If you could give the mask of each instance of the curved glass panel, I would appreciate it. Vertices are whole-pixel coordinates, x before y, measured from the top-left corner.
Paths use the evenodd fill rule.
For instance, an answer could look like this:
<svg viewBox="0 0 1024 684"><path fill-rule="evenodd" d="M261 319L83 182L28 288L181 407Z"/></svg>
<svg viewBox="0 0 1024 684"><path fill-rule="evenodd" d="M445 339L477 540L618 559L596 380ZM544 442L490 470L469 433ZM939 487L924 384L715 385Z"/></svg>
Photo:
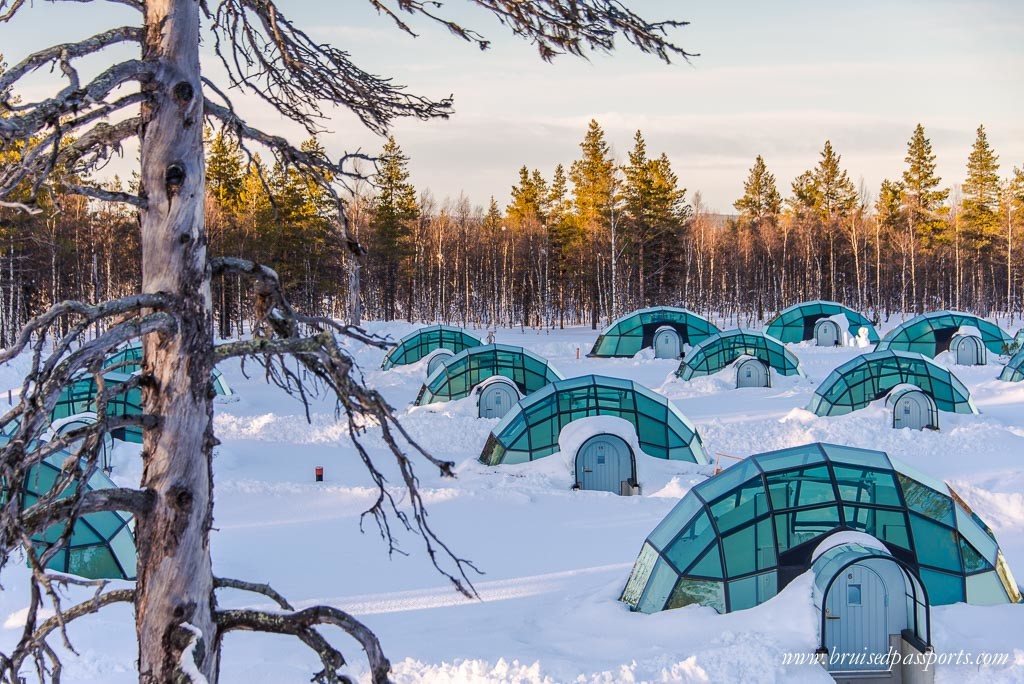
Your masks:
<svg viewBox="0 0 1024 684"><path fill-rule="evenodd" d="M136 552L130 514L122 512L98 512L83 515L75 523L69 540L47 563L47 568L92 579L134 579L136 575ZM56 483L65 461L73 455L65 450L59 450L28 469L21 495L23 508L31 506ZM65 528L61 525L54 525L31 538L36 551L41 554L60 538ZM96 470L85 485L87 491L109 488L117 486L103 473ZM0 448L7 444L9 437L0 434ZM6 499L6 491L2 498Z"/></svg>
<svg viewBox="0 0 1024 684"><path fill-rule="evenodd" d="M87 412L97 413L97 400L98 390L96 380L91 374L82 377L63 388L50 415L51 422ZM106 416L130 416L143 414L141 388L128 386L123 392L117 392L107 400ZM131 426L110 431L110 435L116 439L138 443L142 442L142 428ZM120 372L109 371L103 374L105 390L112 391L128 382L131 376Z"/></svg>
<svg viewBox="0 0 1024 684"><path fill-rule="evenodd" d="M843 314L848 322L848 333L856 339L866 328L868 341L878 343L880 338L875 328L869 320L861 314L835 302L818 300L795 304L785 309L769 323L765 330L766 334L785 343L795 343L814 339L814 327L817 320Z"/></svg>
<svg viewBox="0 0 1024 684"><path fill-rule="evenodd" d="M695 345L718 331L717 327L706 319L686 309L664 306L637 310L614 321L598 338L588 356L597 357L632 357L642 349L652 347L655 333L661 326L670 326L679 334L681 343Z"/></svg>
<svg viewBox="0 0 1024 684"><path fill-rule="evenodd" d="M1008 382L1019 382L1024 380L1024 348L1014 354L1000 373L999 379Z"/></svg>
<svg viewBox="0 0 1024 684"><path fill-rule="evenodd" d="M759 359L782 375L803 375L799 359L780 342L760 331L735 329L714 334L690 350L675 373L684 380L716 373L733 363L742 356L751 356Z"/></svg>
<svg viewBox="0 0 1024 684"><path fill-rule="evenodd" d="M752 456L692 488L647 538L621 600L640 611L661 610L658 601L670 608L698 601L724 612L750 607L770 598L793 578L812 566L811 554L826 536L842 530L864 532L879 540L919 576L934 605L977 598L978 603L1019 601L1011 574L994 539L985 530L985 525L957 502L945 484L930 478L919 479L899 462L878 451L818 443ZM818 582L820 569L831 564L838 568L849 559L849 543L824 552L813 564ZM654 566L658 566L658 586L648 594L652 601L638 602ZM668 599L667 587L674 584L677 588ZM877 555L878 551L864 548L863 553Z"/></svg>
<svg viewBox="0 0 1024 684"><path fill-rule="evenodd" d="M647 454L657 458L704 463L708 462L700 437L691 422L666 398L629 380L592 375L555 381L524 398L505 415L492 431L480 457L481 461L490 465L531 461L555 453L558 449L558 438L562 428L574 420L594 416L615 416L631 422L636 430L640 448Z"/></svg>
<svg viewBox="0 0 1024 684"><path fill-rule="evenodd" d="M889 332L877 345L876 351L889 350L915 352L933 358L938 354L949 349L950 341L962 326L975 327L981 334L982 340L988 350L995 354L1008 353L1013 343L1013 338L996 325L971 314L949 311L939 311L919 315L901 324Z"/></svg>
<svg viewBox="0 0 1024 684"><path fill-rule="evenodd" d="M563 379L560 373L546 360L520 347L500 344L492 344L467 349L448 359L432 373L421 388L415 403L419 405L456 400L469 396L474 388L490 377L503 376L513 381L523 395L529 395L551 383Z"/></svg>
<svg viewBox="0 0 1024 684"><path fill-rule="evenodd" d="M460 328L443 325L434 325L421 328L401 338L396 346L387 352L382 362L382 369L387 370L395 366L414 363L424 358L436 349L444 348L456 353L482 344L481 340Z"/></svg>
<svg viewBox="0 0 1024 684"><path fill-rule="evenodd" d="M930 396L940 410L958 413L978 413L968 390L954 374L921 354L888 350L871 352L854 358L835 369L816 390L807 409L819 416L842 415L868 406L871 402L883 398L893 389L902 384L914 385Z"/></svg>

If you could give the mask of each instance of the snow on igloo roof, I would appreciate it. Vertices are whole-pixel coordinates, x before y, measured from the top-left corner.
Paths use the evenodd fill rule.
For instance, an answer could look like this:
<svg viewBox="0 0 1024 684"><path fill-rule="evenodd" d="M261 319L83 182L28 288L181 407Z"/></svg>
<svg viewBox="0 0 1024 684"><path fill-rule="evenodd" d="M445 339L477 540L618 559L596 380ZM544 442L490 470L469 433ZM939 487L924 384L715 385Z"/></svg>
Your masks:
<svg viewBox="0 0 1024 684"><path fill-rule="evenodd" d="M474 388L487 379L497 375L510 379L524 396L564 377L547 360L521 347L502 344L491 344L465 349L443 363L427 379L419 391L415 404L420 405L460 399L469 396Z"/></svg>
<svg viewBox="0 0 1024 684"><path fill-rule="evenodd" d="M658 329L668 326L676 330L680 335L682 342L694 345L705 339L712 334L718 332L718 328L705 318L689 310L676 307L660 306L636 310L614 321L598 338L588 356L607 357L632 357L642 349L653 345L653 338Z"/></svg>
<svg viewBox="0 0 1024 684"><path fill-rule="evenodd" d="M865 316L837 302L818 300L794 304L782 311L766 326L765 333L785 343L795 343L812 339L814 335L814 325L820 318L830 318L837 315L843 315L847 321L849 334L855 338L859 337L862 328L867 331L868 340L873 343L878 343L880 338L874 326Z"/></svg>
<svg viewBox="0 0 1024 684"><path fill-rule="evenodd" d="M1020 602L1021 595L991 531L946 484L922 474L882 452L828 444L816 443L752 456L693 488L646 538L621 598L634 610L649 613L697 603L725 612L752 607L766 601L813 563L813 553L828 534L847 530L865 533L883 542L887 550L917 571L934 605L964 601L982 604Z"/></svg>
<svg viewBox="0 0 1024 684"><path fill-rule="evenodd" d="M566 425L579 418L606 415L621 417L634 425L642 452L656 458L687 461L704 464L708 461L701 439L692 423L666 398L630 380L596 375L588 375L553 382L523 399L507 413L493 429L479 459L489 465L527 462L547 456L557 451L559 434Z"/></svg>

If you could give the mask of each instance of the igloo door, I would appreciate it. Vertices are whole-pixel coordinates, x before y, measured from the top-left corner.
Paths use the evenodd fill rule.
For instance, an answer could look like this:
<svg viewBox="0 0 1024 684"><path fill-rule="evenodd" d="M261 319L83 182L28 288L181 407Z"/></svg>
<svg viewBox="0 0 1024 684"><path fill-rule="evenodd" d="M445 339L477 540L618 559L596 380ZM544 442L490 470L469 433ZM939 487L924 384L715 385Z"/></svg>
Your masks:
<svg viewBox="0 0 1024 684"><path fill-rule="evenodd" d="M679 336L675 329L669 326L666 326L659 329L655 334L654 341L655 357L662 359L678 359L680 355L680 341Z"/></svg>
<svg viewBox="0 0 1024 684"><path fill-rule="evenodd" d="M509 381L500 380L489 383L482 389L479 400L479 418L502 418L519 400L519 393L516 387Z"/></svg>
<svg viewBox="0 0 1024 684"><path fill-rule="evenodd" d="M614 435L600 434L589 438L577 451L576 462L577 485L580 489L612 492L618 494L624 490L623 482L633 482L635 469L632 450L624 440Z"/></svg>

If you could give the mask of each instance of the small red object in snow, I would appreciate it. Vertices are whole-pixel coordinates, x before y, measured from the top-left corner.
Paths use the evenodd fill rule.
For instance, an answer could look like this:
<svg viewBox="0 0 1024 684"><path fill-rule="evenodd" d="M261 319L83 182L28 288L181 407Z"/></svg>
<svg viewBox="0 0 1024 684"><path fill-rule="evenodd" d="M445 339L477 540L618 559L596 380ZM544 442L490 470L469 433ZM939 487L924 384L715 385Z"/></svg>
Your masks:
<svg viewBox="0 0 1024 684"><path fill-rule="evenodd" d="M321 466L315 466L315 481L319 482L323 482L324 468Z"/></svg>

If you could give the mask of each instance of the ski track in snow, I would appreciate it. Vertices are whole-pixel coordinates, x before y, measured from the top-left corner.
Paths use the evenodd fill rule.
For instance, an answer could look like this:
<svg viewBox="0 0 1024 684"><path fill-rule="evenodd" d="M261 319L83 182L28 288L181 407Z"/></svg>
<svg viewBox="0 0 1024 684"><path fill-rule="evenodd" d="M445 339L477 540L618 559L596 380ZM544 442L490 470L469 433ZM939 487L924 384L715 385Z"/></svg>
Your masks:
<svg viewBox="0 0 1024 684"><path fill-rule="evenodd" d="M628 572L633 563L621 563L595 567L501 580L472 582L479 598L468 598L458 593L451 585L427 589L381 594L324 598L301 601L296 604L299 609L321 603L328 604L358 616L412 611L504 601L560 592L570 587L575 579L588 575Z"/></svg>

